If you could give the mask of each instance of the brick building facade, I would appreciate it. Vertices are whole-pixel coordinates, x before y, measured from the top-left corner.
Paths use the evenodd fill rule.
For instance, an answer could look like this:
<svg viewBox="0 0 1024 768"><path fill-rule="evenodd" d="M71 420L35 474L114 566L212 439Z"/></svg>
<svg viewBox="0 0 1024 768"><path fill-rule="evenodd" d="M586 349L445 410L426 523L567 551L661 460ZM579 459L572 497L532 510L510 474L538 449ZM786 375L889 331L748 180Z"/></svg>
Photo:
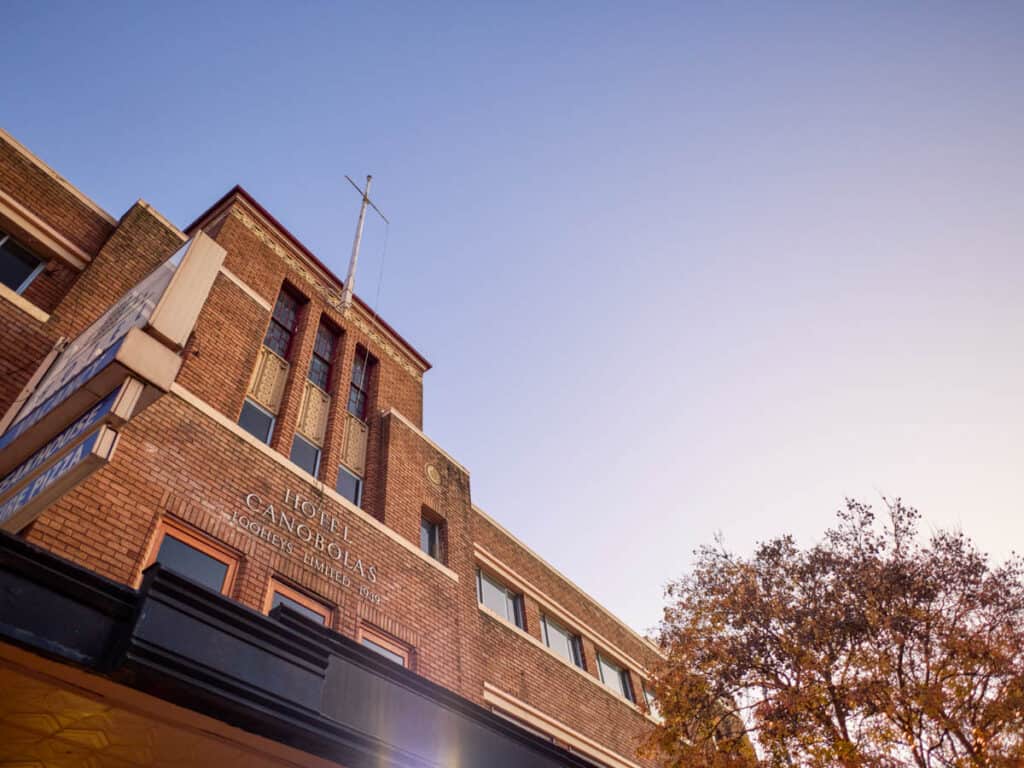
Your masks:
<svg viewBox="0 0 1024 768"><path fill-rule="evenodd" d="M643 675L659 652L488 516L471 498L469 471L422 432L424 358L359 299L344 307L341 281L242 188L234 188L182 231L141 200L115 220L4 132L0 135L0 365L0 447L0 528L0 682L10 694L0 706L0 762L52 765L204 765L222 758L272 765L476 765L485 754L492 765L651 765L635 752L653 722ZM51 397L45 386L79 339L94 338L134 289L162 268L175 274L162 294L194 308L194 318L165 297L125 335L142 350L133 358L120 350L105 373L79 373ZM122 416L97 416L114 447L87 466L68 458L83 442L73 426L134 380L143 394Z"/></svg>

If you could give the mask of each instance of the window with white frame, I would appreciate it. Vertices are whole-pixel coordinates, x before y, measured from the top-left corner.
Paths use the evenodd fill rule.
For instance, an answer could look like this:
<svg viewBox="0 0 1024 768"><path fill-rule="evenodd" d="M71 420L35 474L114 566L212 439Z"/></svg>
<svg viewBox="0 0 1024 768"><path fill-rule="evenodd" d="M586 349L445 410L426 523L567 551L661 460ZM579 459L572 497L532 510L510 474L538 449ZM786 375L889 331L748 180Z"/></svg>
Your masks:
<svg viewBox="0 0 1024 768"><path fill-rule="evenodd" d="M601 680L606 686L630 702L636 701L630 684L628 671L614 663L598 652L597 663Z"/></svg>
<svg viewBox="0 0 1024 768"><path fill-rule="evenodd" d="M37 257L8 234L0 229L0 282L18 294L22 294L44 267L45 261Z"/></svg>
<svg viewBox="0 0 1024 768"><path fill-rule="evenodd" d="M568 630L545 614L542 618L542 635L546 645L568 661L578 667L584 668L581 638Z"/></svg>
<svg viewBox="0 0 1024 768"><path fill-rule="evenodd" d="M477 573L479 603L521 629L525 628L522 595L512 590L496 579L479 569Z"/></svg>

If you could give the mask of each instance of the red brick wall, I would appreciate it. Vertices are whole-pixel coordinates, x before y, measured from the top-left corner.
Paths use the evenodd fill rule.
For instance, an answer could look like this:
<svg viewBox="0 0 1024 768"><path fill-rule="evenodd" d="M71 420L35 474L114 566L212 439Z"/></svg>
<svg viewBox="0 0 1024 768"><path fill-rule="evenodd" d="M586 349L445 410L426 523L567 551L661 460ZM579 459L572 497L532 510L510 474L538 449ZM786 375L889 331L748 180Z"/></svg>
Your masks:
<svg viewBox="0 0 1024 768"><path fill-rule="evenodd" d="M57 339L57 335L44 325L10 303L0 299L0 415L6 412Z"/></svg>
<svg viewBox="0 0 1024 768"><path fill-rule="evenodd" d="M336 629L354 637L360 616L390 620L393 633L417 638L417 671L447 687L458 689L457 650L461 641L454 624L436 620L458 602L457 583L397 544L377 528L280 465L239 436L228 431L172 394L163 397L123 429L114 460L48 509L28 531L29 540L117 581L137 584L159 519L167 514L220 541L237 553L241 564L230 596L261 611L271 576L278 574L340 609ZM231 523L232 512L255 516L246 508L245 495L253 492L278 509L289 509L283 502L287 490L313 500L342 525L348 525L351 555L376 568L376 582L350 571L352 587L340 586L303 564L301 554L315 549L301 546L298 538L256 516L268 526L297 545L292 556ZM382 596L379 608L359 594L360 585Z"/></svg>
<svg viewBox="0 0 1024 768"><path fill-rule="evenodd" d="M53 259L25 290L22 295L29 301L47 313L51 313L67 293L79 275L79 271L65 262L58 259Z"/></svg>

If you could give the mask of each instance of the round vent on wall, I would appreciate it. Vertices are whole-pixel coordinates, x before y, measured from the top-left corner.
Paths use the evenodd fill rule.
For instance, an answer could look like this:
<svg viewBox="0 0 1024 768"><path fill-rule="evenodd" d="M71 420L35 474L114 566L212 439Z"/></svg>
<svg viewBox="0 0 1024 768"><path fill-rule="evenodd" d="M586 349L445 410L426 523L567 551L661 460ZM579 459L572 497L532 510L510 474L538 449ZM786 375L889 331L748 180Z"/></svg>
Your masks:
<svg viewBox="0 0 1024 768"><path fill-rule="evenodd" d="M435 485L440 486L442 480L440 471L432 464L426 464L426 477Z"/></svg>

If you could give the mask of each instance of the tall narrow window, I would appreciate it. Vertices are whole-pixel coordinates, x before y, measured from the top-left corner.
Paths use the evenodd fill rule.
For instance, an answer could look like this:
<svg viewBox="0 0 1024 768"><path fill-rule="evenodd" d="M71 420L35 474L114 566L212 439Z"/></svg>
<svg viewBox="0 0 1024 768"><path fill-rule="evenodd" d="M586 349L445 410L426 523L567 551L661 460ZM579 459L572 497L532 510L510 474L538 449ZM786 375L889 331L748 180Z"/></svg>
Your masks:
<svg viewBox="0 0 1024 768"><path fill-rule="evenodd" d="M373 362L366 350L361 347L357 347L352 369L352 379L350 387L347 410L362 421L366 420L369 385L369 380Z"/></svg>
<svg viewBox="0 0 1024 768"><path fill-rule="evenodd" d="M45 262L38 258L17 242L5 232L0 231L0 283L19 294L23 293L30 283L43 269Z"/></svg>
<svg viewBox="0 0 1024 768"><path fill-rule="evenodd" d="M421 550L436 560L443 561L442 550L442 541L443 523L435 518L423 514L421 518L420 541L420 546Z"/></svg>
<svg viewBox="0 0 1024 768"><path fill-rule="evenodd" d="M571 663L581 668L584 667L581 641L580 637L572 633L546 615L542 619L542 632L544 641L547 646Z"/></svg>
<svg viewBox="0 0 1024 768"><path fill-rule="evenodd" d="M288 360L293 338L297 326L300 304L299 299L286 288L282 288L274 308L271 319L263 344L281 357Z"/></svg>
<svg viewBox="0 0 1024 768"><path fill-rule="evenodd" d="M238 560L226 551L203 537L165 520L159 525L148 565L158 561L162 566L209 588L225 594L229 592Z"/></svg>
<svg viewBox="0 0 1024 768"><path fill-rule="evenodd" d="M628 672L623 668L615 664L599 653L597 657L598 668L602 682L609 688L630 702L636 701L630 684Z"/></svg>
<svg viewBox="0 0 1024 768"><path fill-rule="evenodd" d="M317 331L308 377L310 381L324 391L328 393L331 382L332 368L339 335L337 332L321 321Z"/></svg>
<svg viewBox="0 0 1024 768"><path fill-rule="evenodd" d="M515 592L481 570L478 570L478 599L480 604L497 614L509 622L520 628L525 628L522 594Z"/></svg>

